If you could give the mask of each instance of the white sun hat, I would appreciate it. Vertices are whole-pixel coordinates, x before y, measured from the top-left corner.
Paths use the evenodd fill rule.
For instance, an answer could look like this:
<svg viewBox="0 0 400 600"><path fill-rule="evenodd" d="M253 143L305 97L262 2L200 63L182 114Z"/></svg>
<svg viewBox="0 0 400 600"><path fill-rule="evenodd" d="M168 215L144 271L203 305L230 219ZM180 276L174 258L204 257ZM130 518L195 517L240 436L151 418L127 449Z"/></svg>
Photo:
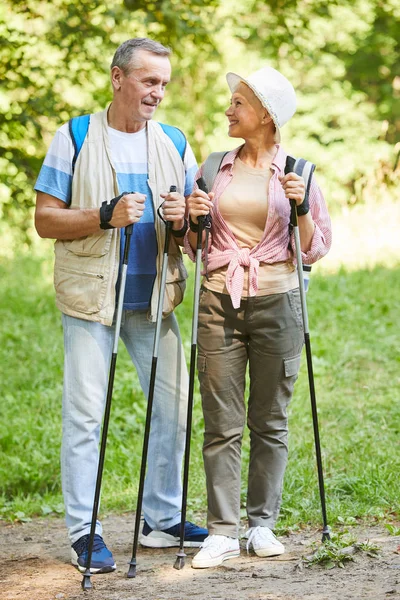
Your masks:
<svg viewBox="0 0 400 600"><path fill-rule="evenodd" d="M254 93L271 116L276 127L276 141L280 143L280 128L291 119L296 110L296 98L295 91L291 83L278 71L271 67L264 67L245 78L237 74L230 72L226 75L226 78L232 94L241 82L245 83Z"/></svg>

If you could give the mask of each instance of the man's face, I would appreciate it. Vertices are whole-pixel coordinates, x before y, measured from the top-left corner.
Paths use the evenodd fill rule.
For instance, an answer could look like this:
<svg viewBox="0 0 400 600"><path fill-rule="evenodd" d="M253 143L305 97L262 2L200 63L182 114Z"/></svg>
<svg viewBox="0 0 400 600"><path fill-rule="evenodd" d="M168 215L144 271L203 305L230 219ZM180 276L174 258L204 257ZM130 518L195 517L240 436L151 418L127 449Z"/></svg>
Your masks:
<svg viewBox="0 0 400 600"><path fill-rule="evenodd" d="M170 80L171 74L171 65L168 57L154 54L140 49L135 56L134 67L129 70L126 74L118 67L114 67L112 73L112 79L114 90L114 96L118 93L120 105L123 109L126 117L131 120L137 122L145 122L152 118L157 107L163 98L165 93L165 89Z"/></svg>

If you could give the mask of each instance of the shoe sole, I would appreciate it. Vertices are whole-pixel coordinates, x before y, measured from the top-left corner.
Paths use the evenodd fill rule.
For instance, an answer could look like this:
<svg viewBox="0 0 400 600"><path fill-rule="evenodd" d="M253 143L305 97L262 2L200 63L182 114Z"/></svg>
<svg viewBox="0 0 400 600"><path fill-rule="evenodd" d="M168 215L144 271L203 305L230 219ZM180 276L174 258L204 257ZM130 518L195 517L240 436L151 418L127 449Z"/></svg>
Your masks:
<svg viewBox="0 0 400 600"><path fill-rule="evenodd" d="M284 554L285 551L284 548L280 549L261 549L255 550L253 547L253 549L255 553L258 557L269 557L278 556Z"/></svg>
<svg viewBox="0 0 400 600"><path fill-rule="evenodd" d="M238 558L240 555L240 550L231 550L233 551L228 551L222 555L213 559L204 560L200 562L196 562L196 556L192 561L192 568L206 568L215 567L220 565L226 560L234 558Z"/></svg>
<svg viewBox="0 0 400 600"><path fill-rule="evenodd" d="M96 569L92 567L90 570L90 574L92 575L109 573L115 571L116 569L116 563L114 563L114 565L105 566L98 569ZM77 561L74 561L72 558L71 563L71 564L78 569L81 573L85 573L86 571L86 567L79 565Z"/></svg>
<svg viewBox="0 0 400 600"><path fill-rule="evenodd" d="M151 533L147 536L140 535L139 541L142 546L152 548L165 548L180 547L180 539L170 539L158 537L151 537ZM201 541L184 541L184 548L199 548L203 542Z"/></svg>

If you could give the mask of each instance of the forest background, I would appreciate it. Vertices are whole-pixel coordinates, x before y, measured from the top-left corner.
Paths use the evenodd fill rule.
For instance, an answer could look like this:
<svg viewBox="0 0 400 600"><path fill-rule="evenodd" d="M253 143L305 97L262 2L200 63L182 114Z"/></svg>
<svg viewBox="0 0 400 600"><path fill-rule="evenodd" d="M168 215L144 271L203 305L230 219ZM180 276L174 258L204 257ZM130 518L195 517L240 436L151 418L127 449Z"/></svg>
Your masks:
<svg viewBox="0 0 400 600"><path fill-rule="evenodd" d="M313 270L309 307L327 481L330 520L351 522L357 518L398 519L398 497L400 405L399 390L400 270L399 266L400 92L400 6L397 0L286 0L266 2L258 0L174 0L97 2L88 0L3 0L0 7L0 279L0 363L2 369L0 415L0 519L25 520L39 514L62 513L58 460L60 437L60 404L62 372L62 332L52 290L52 242L39 239L33 228L34 183L55 130L70 117L102 109L111 99L109 67L115 48L126 38L149 35L172 48L173 77L156 119L183 128L200 163L210 151L234 148L237 142L228 138L224 112L230 99L224 73L232 70L245 76L267 64L279 69L292 81L298 96L297 114L283 130L283 145L291 154L304 156L317 164L317 175L335 225L333 251ZM137 473L146 404L122 348L116 389L107 459L103 509L131 510L137 483L131 472ZM304 364L293 404L291 455L285 486L282 523L290 527L319 519L306 374ZM190 514L205 508L201 455L201 412L196 394L190 504ZM187 350L190 344L191 288L178 314ZM249 455L244 445L244 469Z"/></svg>

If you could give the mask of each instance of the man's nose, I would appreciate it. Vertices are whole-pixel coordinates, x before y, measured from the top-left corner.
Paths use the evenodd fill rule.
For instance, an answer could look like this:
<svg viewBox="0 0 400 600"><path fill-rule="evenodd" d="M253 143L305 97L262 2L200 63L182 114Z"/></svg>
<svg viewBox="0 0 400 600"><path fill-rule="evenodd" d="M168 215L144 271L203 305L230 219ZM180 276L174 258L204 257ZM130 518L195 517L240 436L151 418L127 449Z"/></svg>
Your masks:
<svg viewBox="0 0 400 600"><path fill-rule="evenodd" d="M161 101L163 98L165 94L165 90L163 86L161 85L154 87L151 92L152 97Z"/></svg>

